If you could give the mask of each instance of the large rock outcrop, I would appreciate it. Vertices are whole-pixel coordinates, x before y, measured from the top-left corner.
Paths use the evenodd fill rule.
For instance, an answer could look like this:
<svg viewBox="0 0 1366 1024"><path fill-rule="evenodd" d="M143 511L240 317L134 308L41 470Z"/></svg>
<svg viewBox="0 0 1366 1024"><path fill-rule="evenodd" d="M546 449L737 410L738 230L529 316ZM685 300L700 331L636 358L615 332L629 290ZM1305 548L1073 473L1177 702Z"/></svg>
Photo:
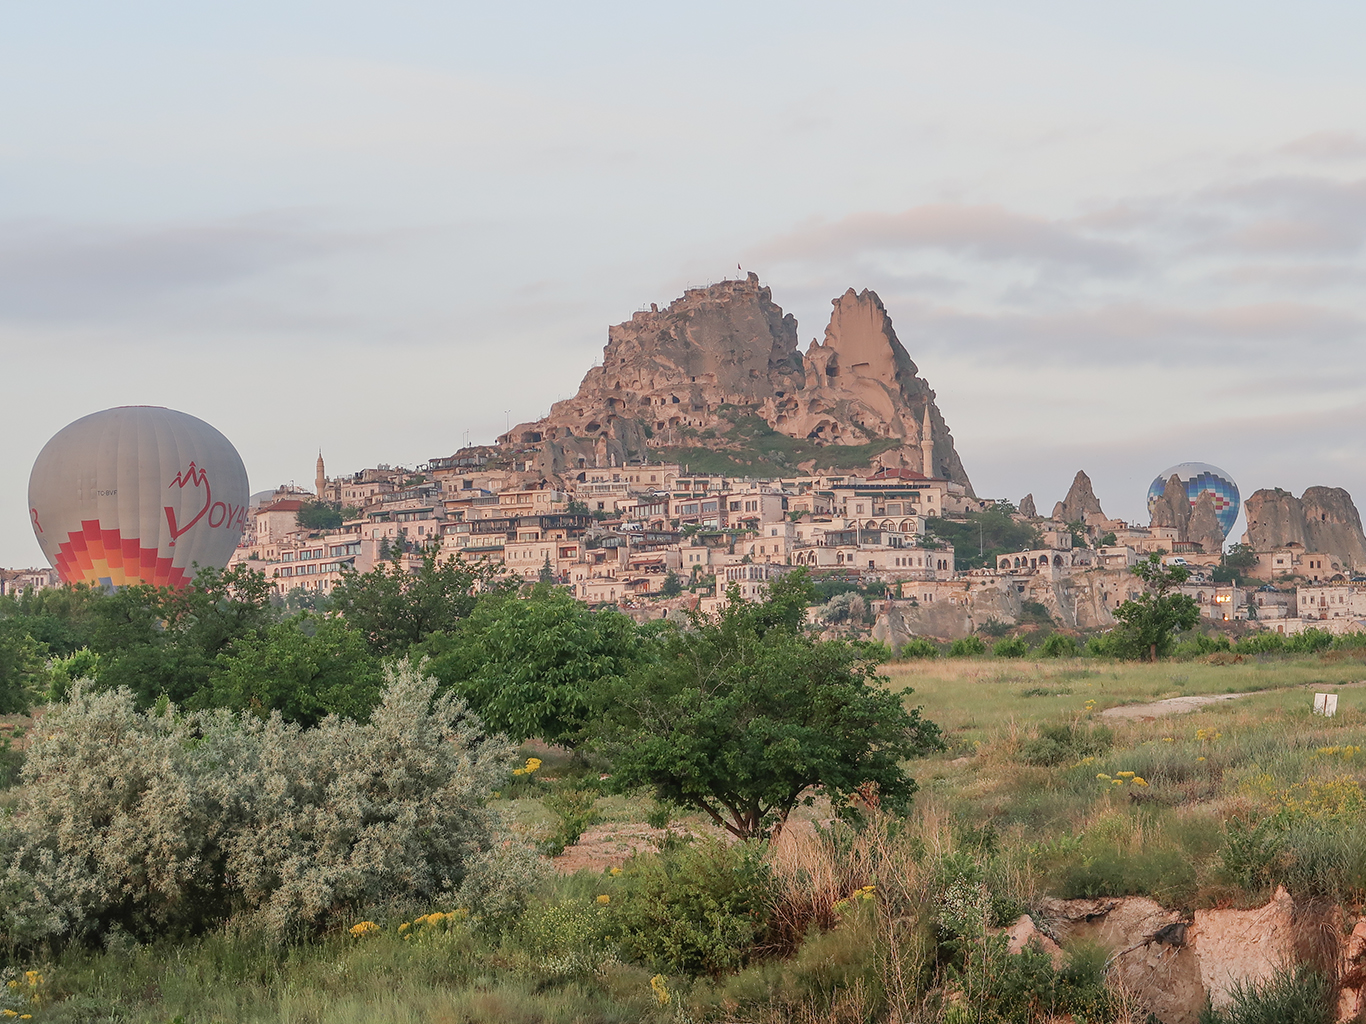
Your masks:
<svg viewBox="0 0 1366 1024"><path fill-rule="evenodd" d="M1203 552L1207 554L1219 554L1223 552L1224 530L1218 519L1213 502L1213 495L1206 491L1201 493L1191 512L1190 518L1186 526L1186 540L1200 544Z"/></svg>
<svg viewBox="0 0 1366 1024"><path fill-rule="evenodd" d="M1366 540L1360 516L1349 493L1341 488L1317 486L1308 488L1299 498L1279 488L1258 490L1247 498L1244 507L1248 525L1242 541L1257 551L1266 552L1294 543L1303 545L1306 550L1332 554L1359 570L1366 569Z"/></svg>
<svg viewBox="0 0 1366 1024"><path fill-rule="evenodd" d="M1101 521L1107 519L1094 492L1091 481L1084 471L1079 469L1064 500L1055 505L1052 518L1065 523L1080 522L1088 524L1092 521Z"/></svg>
<svg viewBox="0 0 1366 1024"><path fill-rule="evenodd" d="M1179 532L1177 540L1185 540L1191 511L1187 488L1178 475L1173 474L1166 482L1163 494L1153 502L1151 513L1151 526L1155 527L1176 528Z"/></svg>
<svg viewBox="0 0 1366 1024"><path fill-rule="evenodd" d="M1019 512L1023 515L1030 518L1034 518L1038 515L1032 493L1028 493L1022 498L1019 507Z"/></svg>
<svg viewBox="0 0 1366 1024"><path fill-rule="evenodd" d="M875 292L849 290L835 300L823 342L813 341L804 356L798 348L796 320L772 301L771 293L752 272L748 278L692 289L661 311L656 305L609 329L602 363L588 372L574 397L555 404L545 419L516 426L500 439L502 444L540 446L539 472L560 474L588 465L617 465L672 446L730 447L738 420L757 415L775 431L823 445L860 445L892 439L898 444L875 455L879 466L925 470L972 488L932 391L898 339L883 305Z"/></svg>

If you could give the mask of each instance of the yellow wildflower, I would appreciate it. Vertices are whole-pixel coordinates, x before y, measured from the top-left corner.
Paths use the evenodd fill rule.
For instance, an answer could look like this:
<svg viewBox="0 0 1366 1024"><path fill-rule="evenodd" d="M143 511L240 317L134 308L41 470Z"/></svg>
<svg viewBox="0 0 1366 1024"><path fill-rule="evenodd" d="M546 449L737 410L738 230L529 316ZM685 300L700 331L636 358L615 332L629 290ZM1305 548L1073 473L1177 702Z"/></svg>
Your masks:
<svg viewBox="0 0 1366 1024"><path fill-rule="evenodd" d="M666 981L663 975L656 975L650 979L650 986L659 1006L664 1006L669 1004L671 997L666 985Z"/></svg>
<svg viewBox="0 0 1366 1024"><path fill-rule="evenodd" d="M1200 756L1196 758L1197 762L1202 762L1206 760L1205 756Z"/></svg>
<svg viewBox="0 0 1366 1024"><path fill-rule="evenodd" d="M614 877L619 876L622 872L622 868L618 866L615 866L610 869L609 874Z"/></svg>
<svg viewBox="0 0 1366 1024"><path fill-rule="evenodd" d="M379 926L370 921L362 921L353 926L348 930L353 937L362 937L380 932Z"/></svg>
<svg viewBox="0 0 1366 1024"><path fill-rule="evenodd" d="M1119 779L1113 779L1111 785L1123 785L1123 780Z"/></svg>
<svg viewBox="0 0 1366 1024"><path fill-rule="evenodd" d="M1131 781L1136 785L1143 786L1145 787L1149 785L1142 777L1135 776Z"/></svg>
<svg viewBox="0 0 1366 1024"><path fill-rule="evenodd" d="M1099 773L1095 776L1099 780L1111 780L1111 776L1105 773Z"/></svg>
<svg viewBox="0 0 1366 1024"><path fill-rule="evenodd" d="M1171 737L1164 737L1162 742L1169 743L1173 743L1175 738Z"/></svg>
<svg viewBox="0 0 1366 1024"><path fill-rule="evenodd" d="M606 894L601 894L596 897L596 902L602 905L606 905L610 903L611 899L610 895Z"/></svg>
<svg viewBox="0 0 1366 1024"><path fill-rule="evenodd" d="M1121 771L1116 773L1118 777L1123 778L1132 778L1137 774L1132 771Z"/></svg>
<svg viewBox="0 0 1366 1024"><path fill-rule="evenodd" d="M18 1016L17 1011L8 1008L4 1008L0 1013L3 1013L3 1016L12 1018Z"/></svg>
<svg viewBox="0 0 1366 1024"><path fill-rule="evenodd" d="M410 930L412 924L405 922L399 925L398 931L400 935Z"/></svg>

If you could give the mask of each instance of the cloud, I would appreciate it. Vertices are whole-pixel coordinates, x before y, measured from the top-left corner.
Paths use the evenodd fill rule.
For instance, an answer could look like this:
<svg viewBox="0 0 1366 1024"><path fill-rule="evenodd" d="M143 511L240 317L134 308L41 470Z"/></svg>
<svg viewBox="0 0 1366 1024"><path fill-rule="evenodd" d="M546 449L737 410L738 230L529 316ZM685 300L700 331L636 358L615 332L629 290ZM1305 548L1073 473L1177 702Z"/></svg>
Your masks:
<svg viewBox="0 0 1366 1024"><path fill-rule="evenodd" d="M1285 155L1323 161L1354 160L1366 158L1366 136L1354 133L1322 131L1304 136L1280 147L1277 152Z"/></svg>
<svg viewBox="0 0 1366 1024"><path fill-rule="evenodd" d="M1013 261L1058 266L1079 266L1100 273L1114 273L1134 268L1137 256L1128 246L1093 238L1066 225L1040 218L1016 213L999 206L940 203L920 206L895 214L869 212L854 214L831 223L814 223L758 246L751 259L776 263L816 259L824 261L869 252L936 250L984 261Z"/></svg>
<svg viewBox="0 0 1366 1024"><path fill-rule="evenodd" d="M1209 205L1229 217L1223 230L1215 232L1198 247L1258 254L1275 253L1310 255L1349 255L1359 251L1366 240L1366 179L1345 181L1313 176L1274 176L1209 189L1193 198L1192 205Z"/></svg>
<svg viewBox="0 0 1366 1024"><path fill-rule="evenodd" d="M145 307L181 293L210 291L373 242L358 235L318 229L298 214L274 214L207 222L153 226L125 226L13 221L0 225L0 320L77 320Z"/></svg>
<svg viewBox="0 0 1366 1024"><path fill-rule="evenodd" d="M897 318L898 332L906 344L930 350L968 348L976 355L1010 363L1083 365L1102 370L1162 361L1174 367L1208 367L1229 361L1282 356L1294 347L1302 356L1309 345L1338 346L1353 354L1366 329L1360 315L1334 308L1284 301L1199 308L1166 307L1134 300L1084 308L1068 308L1042 312L972 311L945 306L923 306Z"/></svg>

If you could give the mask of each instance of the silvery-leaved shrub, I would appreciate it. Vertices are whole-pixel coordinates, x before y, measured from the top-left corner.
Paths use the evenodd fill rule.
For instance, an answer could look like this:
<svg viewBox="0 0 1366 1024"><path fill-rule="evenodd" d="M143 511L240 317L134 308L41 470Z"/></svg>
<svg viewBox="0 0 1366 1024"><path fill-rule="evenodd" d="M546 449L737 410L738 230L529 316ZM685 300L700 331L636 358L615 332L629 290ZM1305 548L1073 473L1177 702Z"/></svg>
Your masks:
<svg viewBox="0 0 1366 1024"><path fill-rule="evenodd" d="M34 731L16 809L0 823L0 926L11 945L88 937L115 925L137 936L198 930L233 916L254 921L281 937L323 926L335 912L397 901L452 900L468 868L500 840L497 817L483 803L510 768L512 751L506 741L485 735L479 722L456 698L436 696L436 683L405 662L389 673L383 698L366 724L331 717L307 731L274 715L267 719L220 710L184 714L171 705L139 712L129 691L93 692L78 683L66 703L53 706Z"/></svg>

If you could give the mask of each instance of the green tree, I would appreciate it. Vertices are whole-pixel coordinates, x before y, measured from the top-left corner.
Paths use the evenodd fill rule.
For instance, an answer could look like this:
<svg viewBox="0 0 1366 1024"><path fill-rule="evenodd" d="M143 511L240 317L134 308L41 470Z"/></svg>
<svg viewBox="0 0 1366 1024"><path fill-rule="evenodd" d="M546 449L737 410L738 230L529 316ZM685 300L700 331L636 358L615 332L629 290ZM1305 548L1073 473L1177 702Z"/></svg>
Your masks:
<svg viewBox="0 0 1366 1024"><path fill-rule="evenodd" d="M1159 554L1153 554L1132 568L1132 573L1144 581L1146 589L1138 598L1126 601L1116 608L1114 614L1119 623L1104 639L1104 650L1116 657L1134 660L1154 660L1169 654L1175 642L1175 633L1193 628L1199 619L1199 606L1187 595L1170 592L1189 579L1189 570L1182 566L1163 567Z"/></svg>
<svg viewBox="0 0 1366 1024"><path fill-rule="evenodd" d="M566 510L568 514L579 515L590 515L590 509L586 502L579 499L572 499L568 502Z"/></svg>
<svg viewBox="0 0 1366 1024"><path fill-rule="evenodd" d="M46 688L46 667L47 645L35 640L19 623L11 621L0 621L0 714L24 714Z"/></svg>
<svg viewBox="0 0 1366 1024"><path fill-rule="evenodd" d="M960 569L995 567L999 556L1006 553L1037 549L1042 543L1040 531L1032 525L1019 522L1012 518L1009 503L999 503L979 512L969 512L962 518L930 517L925 520L927 536L949 542L954 546L956 563Z"/></svg>
<svg viewBox="0 0 1366 1024"><path fill-rule="evenodd" d="M338 507L329 503L315 501L303 503L296 515L296 523L299 528L311 530L329 530L341 528L344 517Z"/></svg>
<svg viewBox="0 0 1366 1024"><path fill-rule="evenodd" d="M0 596L0 622L12 622L36 641L46 645L52 656L66 656L89 644L96 626L97 607L109 597L102 589L81 584L37 590L27 589L21 593Z"/></svg>
<svg viewBox="0 0 1366 1024"><path fill-rule="evenodd" d="M572 748L579 746L601 703L601 693L637 667L644 647L633 620L613 609L593 611L561 589L537 585L527 600L505 593L482 598L472 612L453 632L433 635L412 652L417 657L428 656L424 670L465 701L489 728L519 741L534 737Z"/></svg>
<svg viewBox="0 0 1366 1024"><path fill-rule="evenodd" d="M347 572L332 591L332 608L363 634L372 651L381 656L399 655L432 633L450 630L474 609L479 590L508 586L501 578L501 568L485 563L473 565L456 556L442 560L433 547L427 551L416 572L410 572L397 562L381 562L367 573Z"/></svg>
<svg viewBox="0 0 1366 1024"><path fill-rule="evenodd" d="M781 828L793 808L823 793L839 808L857 793L894 809L903 808L916 786L898 762L940 748L939 729L903 704L905 693L883 689L875 670L887 651L879 645L817 640L787 623L793 597L803 588L798 580L791 590L779 592L771 607L748 605L733 591L731 603L715 618L695 616L688 628L668 627L660 636L656 657L607 694L601 745L612 758L614 783L620 787L649 786L659 800L697 808L738 838L751 838Z"/></svg>
<svg viewBox="0 0 1366 1024"><path fill-rule="evenodd" d="M93 605L96 621L90 649L98 655L98 684L102 688L125 686L134 693L140 707L147 707L164 694L179 704L189 700L208 683L216 659L241 641L262 635L276 617L270 602L270 587L262 572L239 566L227 571L206 568L199 570L192 584L179 591L142 585L124 587Z"/></svg>
<svg viewBox="0 0 1366 1024"><path fill-rule="evenodd" d="M554 578L554 573L550 563L548 553L544 559L543 565L539 571L538 576L538 581L544 584L553 582Z"/></svg>
<svg viewBox="0 0 1366 1024"><path fill-rule="evenodd" d="M677 574L671 569L666 575L662 583L660 591L661 596L668 598L675 597L682 593L683 586Z"/></svg>
<svg viewBox="0 0 1366 1024"><path fill-rule="evenodd" d="M1237 584L1239 580L1247 575L1247 571L1258 564L1257 554L1251 546L1243 543L1235 543L1222 555L1221 563L1212 573L1213 582Z"/></svg>
<svg viewBox="0 0 1366 1024"><path fill-rule="evenodd" d="M384 688L384 676L377 658L371 653L362 634L340 619L304 614L272 625L262 636L245 639L217 660L208 686L191 699L191 708L224 707L263 714L278 710L285 720L312 727L329 714L360 721L367 721Z"/></svg>

